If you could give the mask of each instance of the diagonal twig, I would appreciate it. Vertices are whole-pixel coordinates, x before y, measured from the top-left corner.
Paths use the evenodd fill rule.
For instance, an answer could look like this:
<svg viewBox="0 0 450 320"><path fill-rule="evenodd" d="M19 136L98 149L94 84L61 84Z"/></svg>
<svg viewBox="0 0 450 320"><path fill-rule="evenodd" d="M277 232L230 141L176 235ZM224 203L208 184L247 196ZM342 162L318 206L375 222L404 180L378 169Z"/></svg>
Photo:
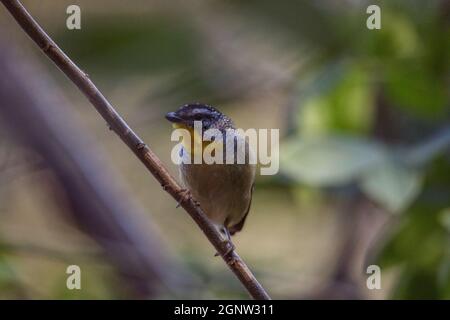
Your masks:
<svg viewBox="0 0 450 320"><path fill-rule="evenodd" d="M227 243L222 241L222 237L193 198L184 196L183 190L173 177L169 173L160 160L133 130L127 124L84 72L65 54L37 23L18 0L1 0L3 4L27 34L58 67L85 95L111 128L133 152L141 161L163 187L187 212L200 228L214 247L247 290L254 299L271 299L244 262L235 251L227 254L228 250Z"/></svg>

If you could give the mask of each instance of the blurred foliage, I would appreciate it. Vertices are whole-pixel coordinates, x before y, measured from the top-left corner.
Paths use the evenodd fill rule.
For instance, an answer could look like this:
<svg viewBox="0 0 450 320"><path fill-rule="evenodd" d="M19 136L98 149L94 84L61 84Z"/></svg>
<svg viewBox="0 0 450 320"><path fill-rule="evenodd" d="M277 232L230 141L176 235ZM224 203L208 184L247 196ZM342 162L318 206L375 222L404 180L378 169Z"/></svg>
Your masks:
<svg viewBox="0 0 450 320"><path fill-rule="evenodd" d="M295 138L286 142L284 148L281 167L283 172L301 182L320 187L337 186L348 183L357 182L365 193L371 198L382 205L392 212L402 211L412 201L419 191L421 183L420 173L404 166L391 156L387 150L371 142L347 137L339 137L335 136L319 139L301 139Z"/></svg>
<svg viewBox="0 0 450 320"><path fill-rule="evenodd" d="M401 266L401 273L397 289L394 293L394 298L450 299L450 234L449 221L448 188L450 181L448 174L443 176L442 172L449 172L450 168L448 158L439 157L427 171L424 185L426 190L411 208L406 212L397 229L394 236L386 245L379 258L382 267ZM437 197L443 190L447 193L441 198Z"/></svg>
<svg viewBox="0 0 450 320"><path fill-rule="evenodd" d="M71 54L79 65L89 71L90 76L100 78L110 84L115 82L124 80L123 75L129 78L138 77L166 77L166 81L158 86L156 92L151 93L150 99L175 97L175 103L179 104L183 101L195 101L200 96L208 100L217 99L221 96L221 92L211 85L213 75L203 73L204 63L202 59L204 54L198 32L187 18L168 14L136 14L132 15L120 14L112 17L107 12L88 15L83 19L86 21L83 32L69 34L60 29L55 38L62 48Z"/></svg>
<svg viewBox="0 0 450 320"><path fill-rule="evenodd" d="M0 293L7 292L9 295L17 298L22 297L22 291L18 280L13 268L9 265L8 261L8 257L4 256L0 252ZM1 294L0 298L3 298Z"/></svg>
<svg viewBox="0 0 450 320"><path fill-rule="evenodd" d="M390 2L381 2L382 12L382 29L378 32L363 32L355 33L350 47L338 46L351 51L352 57L346 56L345 70L338 73L338 81L329 81L332 85L306 91L306 101L301 101L297 133L288 138L283 145L281 171L296 181L318 187L341 186L357 184L366 195L390 212L403 213L400 218L400 226L381 252L380 261L383 267L402 266L400 278L392 297L399 298L450 298L450 269L449 232L441 221L447 221L450 204L450 178L449 157L450 143L449 100L450 24L445 19L444 2L432 1L426 4L418 1L407 1ZM381 139L372 133L377 126L383 130L387 126L395 126L395 137ZM386 113L376 96L381 93L389 109L394 109L395 118L379 119L380 113ZM328 78L336 79L336 69L331 63ZM318 72L317 79L326 78L326 67ZM330 60L337 59L343 54L339 50ZM412 141L422 146L415 147L404 145ZM425 135L433 137L424 142ZM425 199L426 195L433 200Z"/></svg>
<svg viewBox="0 0 450 320"><path fill-rule="evenodd" d="M261 41L277 51L273 58L265 60L263 66L276 64L286 56L293 56L299 61L307 56L307 65L281 66L291 77L281 91L294 106L269 105L271 111L289 115L280 126L286 134L281 145L281 172L288 180L281 187L290 190L293 199L281 198L280 202L287 208L279 216L300 211L301 205L326 211L326 196L331 192L356 187L382 210L394 214L391 220L397 222L386 239L382 239L376 261L383 269L400 270L391 298L450 298L450 30L448 1L395 0L373 1L381 7L382 29L371 31L366 28L366 1L287 1L253 0L249 1L201 1L189 11L183 6L168 5L162 9L156 6L141 12L123 13L112 8L83 13L83 32L68 32L63 28L54 31L55 40L94 80L120 90L124 100L135 95L136 84L142 82L146 91L143 98L151 106L137 116L154 112L159 103L167 110L187 101L206 101L211 104L222 103L239 111L249 105L245 76L252 78L253 74L239 73L241 66L233 68L230 62L216 53L223 51L223 55L240 61L244 53L239 41L251 44ZM239 286L217 270L209 270L199 258L202 254L190 248L186 239L188 249L183 257L204 283L225 282L225 293L214 287L207 292L192 292L193 297L243 297ZM13 297L20 297L21 289L7 255L0 247L0 292L11 290ZM297 244L290 238L284 242L268 239L261 252L272 251L286 256L285 264L295 260L299 246L308 246L300 239ZM271 104L271 94L262 89L257 93L262 97L253 103L259 107L249 110L248 119L256 118L261 122L268 118L264 103ZM260 215L257 220L266 221L266 228L281 236L302 233L296 224L294 232L279 230L271 215L267 218ZM185 240L186 234L165 213L162 222L168 221L173 230L166 229ZM106 287L80 297L114 297ZM265 52L257 48L243 64L253 65ZM148 130L149 140L156 145L160 132ZM313 231L318 246L323 242L324 233ZM61 287L56 287L54 296L69 298ZM267 200L257 209L271 211L271 200ZM224 29L234 30L230 37L219 38ZM222 41L230 41L235 51L228 52ZM220 31L206 41L208 28ZM317 212L317 225L323 225L322 212ZM215 41L219 44L214 51L210 42ZM259 184L256 193L268 186ZM158 199L152 199L149 205L153 208ZM127 86L126 79L138 80ZM169 206L155 209L164 213ZM250 253L257 249L252 241ZM295 202L301 189L301 201ZM317 259L315 250L309 258ZM266 268L273 268L273 258ZM262 82L255 82L254 87L262 86ZM154 81L147 85L147 77Z"/></svg>

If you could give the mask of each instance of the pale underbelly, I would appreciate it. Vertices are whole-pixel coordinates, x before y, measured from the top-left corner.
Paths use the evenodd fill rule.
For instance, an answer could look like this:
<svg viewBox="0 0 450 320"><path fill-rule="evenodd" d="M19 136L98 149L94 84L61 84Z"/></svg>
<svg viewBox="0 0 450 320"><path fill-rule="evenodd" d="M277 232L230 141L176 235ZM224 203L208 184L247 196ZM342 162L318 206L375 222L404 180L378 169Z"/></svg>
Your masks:
<svg viewBox="0 0 450 320"><path fill-rule="evenodd" d="M217 224L228 227L239 223L246 213L251 200L251 190L254 178L255 170L254 165L245 164L241 165L213 164L211 165L203 164L182 164L180 167L180 175L183 183L192 193L195 199L199 201L201 207L209 218Z"/></svg>

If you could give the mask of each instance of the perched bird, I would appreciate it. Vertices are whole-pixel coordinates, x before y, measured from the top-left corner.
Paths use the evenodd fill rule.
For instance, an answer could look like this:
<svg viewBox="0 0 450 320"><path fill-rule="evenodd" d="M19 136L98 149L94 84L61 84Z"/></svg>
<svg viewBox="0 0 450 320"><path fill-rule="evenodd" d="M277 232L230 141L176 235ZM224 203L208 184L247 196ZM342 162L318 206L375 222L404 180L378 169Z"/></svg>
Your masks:
<svg viewBox="0 0 450 320"><path fill-rule="evenodd" d="M234 249L229 237L242 229L250 208L255 176L255 164L250 161L254 157L254 153L244 136L237 132L231 119L212 106L197 103L184 105L178 110L167 114L166 119L173 123L174 128L182 128L188 131L191 139L183 139L180 155L183 161L179 166L180 175L182 182L187 189L198 202L205 213L218 228L226 238L223 240L229 242ZM195 142L203 148L211 144L223 149L224 164L215 163L209 164L203 162L199 164L193 164L194 150L193 146ZM205 141L201 133L209 129L216 129L223 133L223 140ZM244 164L238 164L238 151L246 154L241 154L246 160ZM194 121L201 121L202 132L198 132L194 126ZM227 144L225 138L227 131L230 138L235 144ZM233 163L225 163L225 159L233 153ZM246 148L236 148L240 141Z"/></svg>

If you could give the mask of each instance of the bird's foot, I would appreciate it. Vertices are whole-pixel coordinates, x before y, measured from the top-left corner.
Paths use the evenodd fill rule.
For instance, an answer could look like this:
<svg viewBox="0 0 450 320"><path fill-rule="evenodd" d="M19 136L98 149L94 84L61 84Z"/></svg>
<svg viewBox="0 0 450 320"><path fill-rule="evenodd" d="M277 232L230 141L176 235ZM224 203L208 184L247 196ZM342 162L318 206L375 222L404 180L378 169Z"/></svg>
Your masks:
<svg viewBox="0 0 450 320"><path fill-rule="evenodd" d="M228 248L226 250L226 251L223 255L223 257L227 257L229 255L235 250L235 246L232 242L231 239L228 239L223 241L223 246ZM218 251L214 256L219 256L221 255Z"/></svg>

